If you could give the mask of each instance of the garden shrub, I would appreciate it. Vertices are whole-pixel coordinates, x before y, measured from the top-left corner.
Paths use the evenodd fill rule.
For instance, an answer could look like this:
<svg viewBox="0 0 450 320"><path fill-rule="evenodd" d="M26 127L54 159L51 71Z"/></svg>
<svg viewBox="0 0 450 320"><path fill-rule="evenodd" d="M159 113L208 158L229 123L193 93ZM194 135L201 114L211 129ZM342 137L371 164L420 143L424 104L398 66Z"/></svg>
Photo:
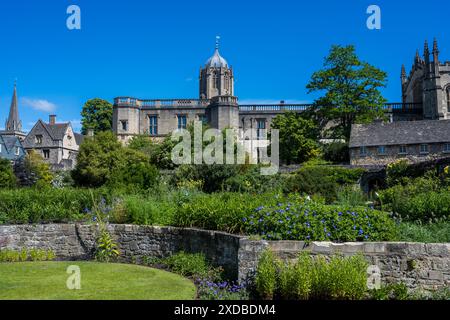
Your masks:
<svg viewBox="0 0 450 320"><path fill-rule="evenodd" d="M398 228L399 232L398 241L410 242L431 243L450 243L450 221L446 221L430 223L423 223L419 222L405 222L399 223Z"/></svg>
<svg viewBox="0 0 450 320"><path fill-rule="evenodd" d="M13 188L17 186L17 180L15 174L14 174L12 166L9 160L0 158L0 188Z"/></svg>
<svg viewBox="0 0 450 320"><path fill-rule="evenodd" d="M204 254L199 253L197 254L188 254L184 252L180 252L166 258L160 260L161 263L169 268L173 272L181 275L185 277L191 277L196 279L201 278L205 278L209 275L211 267L209 265Z"/></svg>
<svg viewBox="0 0 450 320"><path fill-rule="evenodd" d="M257 293L260 298L267 300L273 300L275 292L277 288L277 266L279 263L272 252L269 250L265 250L261 255L258 265L255 278L255 288Z"/></svg>
<svg viewBox="0 0 450 320"><path fill-rule="evenodd" d="M292 197L286 202L281 202L274 206L262 206L255 209L253 213L244 218L245 229L248 234L255 234L269 240L292 240L315 241L333 241L337 242L354 241L388 241L396 238L396 227L394 222L387 213L365 207L354 207L342 205L326 205L305 199Z"/></svg>
<svg viewBox="0 0 450 320"><path fill-rule="evenodd" d="M350 161L349 151L348 144L341 142L334 142L332 143L323 145L322 149L323 155L324 160L328 161L332 163L340 164L349 163Z"/></svg>
<svg viewBox="0 0 450 320"><path fill-rule="evenodd" d="M33 188L23 188L10 190L0 189L0 224L18 224L39 223L66 222L79 221L83 220L87 217L87 213L93 205L93 199L91 191L83 189L73 189L69 188L59 189L45 188L41 189ZM99 200L105 190L96 190L94 193L94 199Z"/></svg>
<svg viewBox="0 0 450 320"><path fill-rule="evenodd" d="M367 292L367 274L366 272L368 264L363 256L359 254L349 257L333 256L328 260L323 256L312 257L307 253L300 254L299 259L295 262L283 263L278 259L269 251L265 251L261 256L258 266L255 278L255 289L258 296L264 299L270 299L277 297L284 299L319 299L358 300L364 298Z"/></svg>
<svg viewBox="0 0 450 320"><path fill-rule="evenodd" d="M345 185L349 185L357 183L365 170L359 169L350 169L346 168L317 165L306 165L299 170L287 180L284 190L287 193L297 193L309 195L318 194L324 196L329 203L335 200L340 186Z"/></svg>
<svg viewBox="0 0 450 320"><path fill-rule="evenodd" d="M282 196L268 194L258 195L234 193L218 193L214 194L198 194L191 196L189 200L180 205L174 217L174 225L180 227L194 227L211 230L218 230L233 233L240 233L245 231L245 226L244 221L257 207L264 203L271 204L276 204Z"/></svg>

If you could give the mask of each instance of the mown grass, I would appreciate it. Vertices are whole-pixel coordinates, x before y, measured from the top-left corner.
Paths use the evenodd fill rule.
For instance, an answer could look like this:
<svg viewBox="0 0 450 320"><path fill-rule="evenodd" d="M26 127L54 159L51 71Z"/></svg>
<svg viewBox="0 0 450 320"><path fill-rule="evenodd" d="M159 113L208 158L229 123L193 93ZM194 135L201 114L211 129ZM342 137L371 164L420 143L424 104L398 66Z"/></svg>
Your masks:
<svg viewBox="0 0 450 320"><path fill-rule="evenodd" d="M178 275L164 271L141 266L120 264L109 264L90 262L21 262L19 263L0 263L0 300L193 300L196 295L195 285L189 280ZM76 265L80 267L81 275L81 290L68 290L66 283L70 275L66 273L67 267L71 265Z"/></svg>

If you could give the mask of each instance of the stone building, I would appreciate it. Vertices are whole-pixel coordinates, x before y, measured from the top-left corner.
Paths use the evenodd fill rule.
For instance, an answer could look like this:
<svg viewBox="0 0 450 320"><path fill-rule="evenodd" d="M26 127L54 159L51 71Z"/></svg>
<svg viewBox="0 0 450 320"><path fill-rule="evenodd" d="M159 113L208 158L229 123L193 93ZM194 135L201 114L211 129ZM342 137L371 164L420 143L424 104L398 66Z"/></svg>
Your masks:
<svg viewBox="0 0 450 320"><path fill-rule="evenodd" d="M431 54L426 40L424 47L423 59L417 50L415 58L409 75L407 76L406 71L404 66L402 66L401 76L402 90L402 102L422 111L421 114L417 114L413 119L450 119L450 61L440 62L438 43L435 38Z"/></svg>
<svg viewBox="0 0 450 320"><path fill-rule="evenodd" d="M391 119L393 123L385 123L377 122L370 124L353 126L350 141L350 155L351 163L357 165L384 165L399 159L406 159L412 162L419 162L450 156L450 62L440 62L438 44L435 39L431 53L427 42L425 42L423 59L417 51L410 74L407 76L404 65L401 71L402 95L402 103L397 112L392 113Z"/></svg>
<svg viewBox="0 0 450 320"><path fill-rule="evenodd" d="M381 121L362 125L353 125L349 144L351 164L356 165L379 166L386 165L400 159L405 159L412 163L427 161L445 157L450 157L450 120L423 120L419 121L402 121L387 123Z"/></svg>
<svg viewBox="0 0 450 320"><path fill-rule="evenodd" d="M21 142L19 138L15 136L8 135L4 135L0 134L0 158L7 159L13 161L20 159L26 154Z"/></svg>
<svg viewBox="0 0 450 320"><path fill-rule="evenodd" d="M46 162L50 164L53 170L64 170L73 169L76 163L76 159L80 145L83 139L83 136L74 132L70 122L62 123L56 123L56 115L50 115L48 124L41 120L37 122L28 134L23 142L24 147L26 151L34 150L40 154Z"/></svg>
<svg viewBox="0 0 450 320"><path fill-rule="evenodd" d="M227 128L241 129L241 135L244 130L253 129L255 137L246 138L256 140L265 136L272 120L277 115L286 111L304 111L310 105L286 104L282 101L278 104L270 105L239 105L234 89L234 72L232 67L220 54L218 41L217 41L214 53L200 69L199 78L199 98L167 99L153 99L149 100L130 97L118 97L114 99L113 130L124 144L135 135L145 134L157 139L168 135L178 129L184 128L193 121L201 121L207 123L213 128L221 130Z"/></svg>

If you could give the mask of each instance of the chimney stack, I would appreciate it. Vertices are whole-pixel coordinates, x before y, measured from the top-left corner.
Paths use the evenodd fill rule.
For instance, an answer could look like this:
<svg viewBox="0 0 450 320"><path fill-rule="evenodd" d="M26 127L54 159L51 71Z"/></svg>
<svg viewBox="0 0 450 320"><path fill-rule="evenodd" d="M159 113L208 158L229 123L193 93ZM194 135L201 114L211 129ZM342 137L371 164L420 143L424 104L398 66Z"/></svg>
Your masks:
<svg viewBox="0 0 450 320"><path fill-rule="evenodd" d="M52 125L56 124L56 115L50 115L49 118L49 124Z"/></svg>

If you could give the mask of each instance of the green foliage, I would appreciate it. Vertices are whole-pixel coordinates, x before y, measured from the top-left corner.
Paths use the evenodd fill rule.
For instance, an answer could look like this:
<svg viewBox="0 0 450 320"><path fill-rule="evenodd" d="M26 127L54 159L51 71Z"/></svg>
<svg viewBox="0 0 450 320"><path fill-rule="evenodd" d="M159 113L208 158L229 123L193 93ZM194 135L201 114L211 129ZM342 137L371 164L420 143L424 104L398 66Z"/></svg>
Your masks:
<svg viewBox="0 0 450 320"><path fill-rule="evenodd" d="M307 253L302 253L295 263L291 262L286 263L282 268L282 271L279 275L279 290L280 298L286 300L306 300L310 297L312 285L312 280L313 262Z"/></svg>
<svg viewBox="0 0 450 320"><path fill-rule="evenodd" d="M450 222L448 221L442 222L429 223L413 222L403 222L398 225L399 234L398 239L400 241L409 242L432 243L450 243Z"/></svg>
<svg viewBox="0 0 450 320"><path fill-rule="evenodd" d="M255 287L257 295L264 299L272 299L276 297L283 299L313 299L328 300L332 299L343 300L357 300L361 299L365 296L367 289L367 274L366 272L368 264L362 255L356 255L349 257L334 256L328 261L322 256L312 257L305 253L301 254L296 262L284 263L280 261L270 251L266 251L262 255L259 262L255 278Z"/></svg>
<svg viewBox="0 0 450 320"><path fill-rule="evenodd" d="M179 274L183 276L197 279L210 277L212 268L209 265L205 258L204 254L189 254L182 252L180 252L171 256L160 260L161 263L169 268L173 272ZM216 280L220 278L220 272L216 270L212 270L215 274L211 280Z"/></svg>
<svg viewBox="0 0 450 320"><path fill-rule="evenodd" d="M356 54L354 46L339 46L335 45L331 49L328 57L325 58L323 69L314 73L307 87L310 92L324 92L324 95L315 101L320 117L326 119L334 124L331 129L331 136L334 138L343 138L347 141L349 141L351 125L357 122L370 122L376 118L383 117L383 112L382 107L386 100L383 98L379 89L386 86L387 74L366 62L360 61Z"/></svg>
<svg viewBox="0 0 450 320"><path fill-rule="evenodd" d="M322 147L322 151L324 160L337 164L346 164L350 162L350 158L348 144L340 142L334 142L332 143L323 145Z"/></svg>
<svg viewBox="0 0 450 320"><path fill-rule="evenodd" d="M282 175L272 175L274 176L261 175L260 171L261 167L256 165L205 165L181 165L176 171L172 183L178 187L190 184L195 184L202 191L209 193L224 191L229 192L243 192L256 193L273 192L282 189L284 181Z"/></svg>
<svg viewBox="0 0 450 320"><path fill-rule="evenodd" d="M17 224L40 223L79 221L86 217L86 211L91 208L92 204L90 193L88 190L67 188L61 189L44 188L39 190L34 188L23 188L21 189L5 190L7 189L0 190L0 224ZM94 195L98 199L102 190L97 190Z"/></svg>
<svg viewBox="0 0 450 320"><path fill-rule="evenodd" d="M173 220L174 226L185 227L195 227L210 230L219 230L232 233L240 233L246 230L243 222L253 211L257 207L264 203L271 204L275 204L280 197L266 194L258 195L231 193L219 193L210 195L204 194L198 194L191 196L189 200L181 204L178 208Z"/></svg>
<svg viewBox="0 0 450 320"><path fill-rule="evenodd" d="M332 202L336 199L340 186L345 185L356 184L365 170L359 169L349 169L341 167L337 167L317 165L306 165L290 176L287 180L284 188L286 193L297 193L309 195L320 195L325 197L328 202Z"/></svg>
<svg viewBox="0 0 450 320"><path fill-rule="evenodd" d="M50 169L50 166L43 159L35 150L30 150L27 154L24 161L25 167L25 173L29 181L32 181L32 184L38 188L46 188L50 186L52 182L54 177Z"/></svg>
<svg viewBox="0 0 450 320"><path fill-rule="evenodd" d="M408 181L409 164L407 160L399 160L395 162L388 165L386 169L386 182L389 187L400 184L406 184Z"/></svg>
<svg viewBox="0 0 450 320"><path fill-rule="evenodd" d="M334 241L338 242L355 241L389 241L395 239L397 231L394 222L387 213L363 207L355 207L339 205L326 205L312 201L291 197L291 198L274 206L262 206L258 208L251 214L243 218L245 233L259 235L268 240L292 240L315 241Z"/></svg>
<svg viewBox="0 0 450 320"><path fill-rule="evenodd" d="M336 204L350 206L354 206L358 207L365 206L367 203L367 198L366 194L362 191L360 187L356 185L349 185L347 186L339 187L337 195L337 200Z"/></svg>
<svg viewBox="0 0 450 320"><path fill-rule="evenodd" d="M13 188L17 186L17 180L15 174L14 174L12 166L9 160L0 158L0 188Z"/></svg>
<svg viewBox="0 0 450 320"><path fill-rule="evenodd" d="M172 150L176 144L174 141L172 141L170 136L166 137L163 141L159 142L154 142L150 137L141 135L133 138L130 142L128 147L133 150L141 152L148 156L151 164L155 165L158 169L171 170L175 169L176 167L171 158L171 154Z"/></svg>
<svg viewBox="0 0 450 320"><path fill-rule="evenodd" d="M73 178L78 186L93 187L98 187L107 184L112 188L116 188L127 187L141 189L147 189L156 184L158 174L156 168L150 164L148 156L138 151L127 148L122 146L113 133L109 132L101 132L93 138L85 139L82 144L77 159L77 165L75 169L72 173Z"/></svg>
<svg viewBox="0 0 450 320"><path fill-rule="evenodd" d="M112 238L109 232L103 227L100 228L100 233L96 240L95 259L100 262L105 262L107 263L116 260L120 254L117 248L117 244L115 242Z"/></svg>
<svg viewBox="0 0 450 320"><path fill-rule="evenodd" d="M407 286L403 283L397 283L393 284L384 285L379 289L370 290L369 295L370 299L375 300L410 300L411 296L408 292Z"/></svg>
<svg viewBox="0 0 450 320"><path fill-rule="evenodd" d="M112 129L113 108L112 104L105 100L100 99L96 98L87 101L83 107L81 112L82 134L86 136L88 129L92 129L96 133L107 131L111 131Z"/></svg>
<svg viewBox="0 0 450 320"><path fill-rule="evenodd" d="M24 248L20 250L0 249L0 262L14 262L37 261L50 261L55 260L55 254L52 250L34 249L28 249Z"/></svg>
<svg viewBox="0 0 450 320"><path fill-rule="evenodd" d="M277 264L279 264L274 255L270 250L265 250L261 255L258 265L255 278L255 288L257 293L260 298L267 300L273 300L274 296L277 286Z"/></svg>
<svg viewBox="0 0 450 320"><path fill-rule="evenodd" d="M317 141L319 137L319 131L313 120L304 118L305 117L301 114L293 112L289 112L277 116L272 120L271 129L280 129L279 136L280 157L283 162L290 164L295 164L302 163L316 157L320 154L320 149Z"/></svg>
<svg viewBox="0 0 450 320"><path fill-rule="evenodd" d="M378 195L384 210L390 210L404 220L411 221L420 221L424 223L448 219L450 216L450 192L446 190L439 190L436 186L436 181L423 178L419 178L414 180L408 180L411 182L406 185L397 185L391 188L379 192Z"/></svg>

